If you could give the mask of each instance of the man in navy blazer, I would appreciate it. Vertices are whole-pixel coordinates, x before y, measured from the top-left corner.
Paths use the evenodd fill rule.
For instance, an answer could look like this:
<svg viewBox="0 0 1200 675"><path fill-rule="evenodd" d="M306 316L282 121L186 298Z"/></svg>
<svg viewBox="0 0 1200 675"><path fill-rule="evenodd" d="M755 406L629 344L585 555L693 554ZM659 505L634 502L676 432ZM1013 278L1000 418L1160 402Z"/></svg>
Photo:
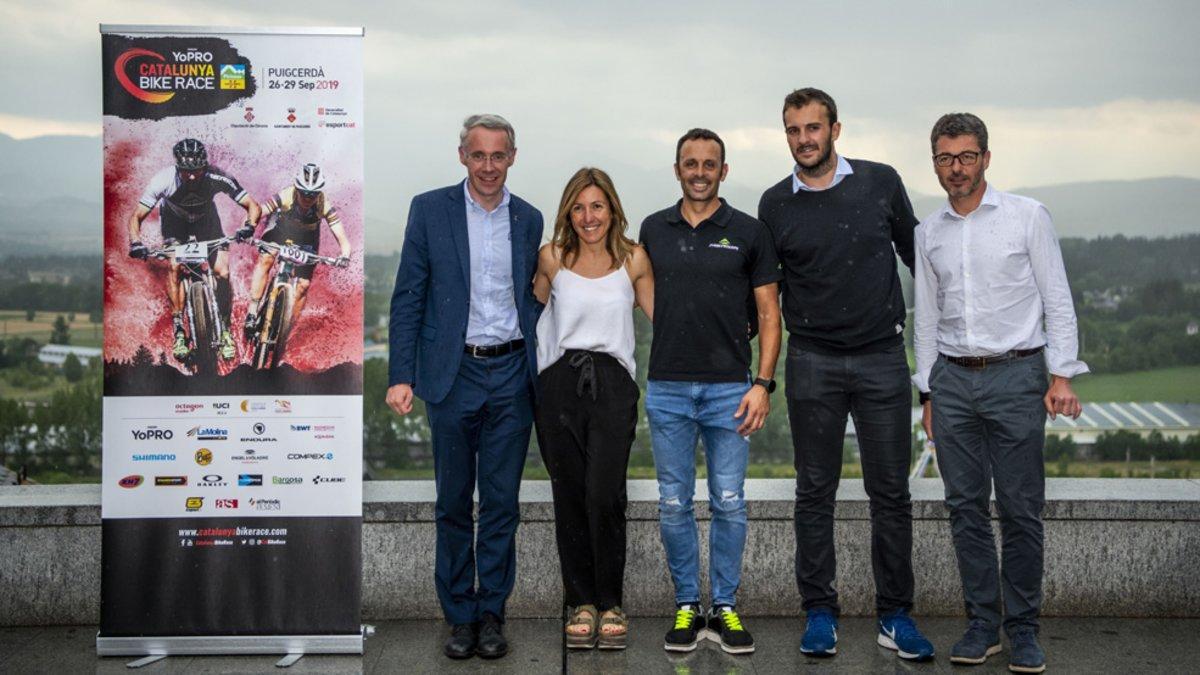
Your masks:
<svg viewBox="0 0 1200 675"><path fill-rule="evenodd" d="M507 190L504 180L517 155L513 126L497 115L473 115L463 122L458 157L469 173L465 182L417 195L412 201L391 306L388 404L401 416L411 412L414 393L425 401L435 460L436 504L436 590L446 619L453 629L443 651L452 658L501 657L508 651L502 628L506 601L515 580L515 535L519 519L518 492L531 430L536 363L535 326L541 307L532 294L532 280L543 229L542 213ZM478 477L478 533L473 518L473 497Z"/></svg>

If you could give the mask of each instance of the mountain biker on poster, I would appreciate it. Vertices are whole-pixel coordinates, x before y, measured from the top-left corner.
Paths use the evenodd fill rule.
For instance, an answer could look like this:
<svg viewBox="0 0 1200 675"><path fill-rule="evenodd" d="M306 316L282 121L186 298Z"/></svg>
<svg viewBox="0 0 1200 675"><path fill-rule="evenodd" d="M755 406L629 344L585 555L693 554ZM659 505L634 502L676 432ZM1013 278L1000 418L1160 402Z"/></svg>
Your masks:
<svg viewBox="0 0 1200 675"><path fill-rule="evenodd" d="M175 166L163 169L155 174L146 188L128 224L130 241L129 256L145 260L151 251L141 242L141 224L158 205L163 241L187 242L192 237L201 241L218 239L224 236L214 199L218 193L224 193L247 211L247 224L257 222L261 212L259 205L235 179L209 163L206 148L200 140L185 138L174 145ZM228 328L232 297L227 250L212 250L209 261L216 276L216 298L224 329L220 337L220 355L225 360L231 360L237 354L233 339ZM184 305L183 291L179 283L180 265L172 261L167 281L167 293L171 304L174 336L173 356L180 361L186 360L192 349L184 332L182 312Z"/></svg>
<svg viewBox="0 0 1200 675"><path fill-rule="evenodd" d="M329 203L324 192L326 184L325 175L317 164L307 163L295 175L293 185L285 188L266 202L263 216L271 220L262 236L262 240L282 245L293 244L308 252L317 252L320 235L319 225L323 219L340 247L339 267L347 266L352 250L336 208ZM253 273L251 288L251 297L244 324L245 333L248 339L259 330L259 309L267 284L268 276L276 257L274 253L264 250L260 254ZM298 279L291 321L295 321L301 313L316 265L304 265L296 268L295 273ZM248 222L238 233L238 239L243 240L253 237L253 228Z"/></svg>

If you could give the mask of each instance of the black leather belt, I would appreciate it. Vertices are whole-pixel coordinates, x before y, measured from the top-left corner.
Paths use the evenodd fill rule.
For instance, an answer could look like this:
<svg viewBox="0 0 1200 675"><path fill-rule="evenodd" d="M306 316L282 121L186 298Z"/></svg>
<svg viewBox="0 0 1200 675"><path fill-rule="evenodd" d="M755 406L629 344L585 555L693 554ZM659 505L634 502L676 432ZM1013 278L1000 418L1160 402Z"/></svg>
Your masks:
<svg viewBox="0 0 1200 675"><path fill-rule="evenodd" d="M476 358L485 358L505 355L523 348L526 344L522 338L505 343L496 345L479 346L467 344L464 349L465 353Z"/></svg>
<svg viewBox="0 0 1200 675"><path fill-rule="evenodd" d="M1003 354L989 356L973 357L969 356L963 357L942 355L949 363L966 368L982 368L1016 359L1034 355L1043 352L1044 346L1032 349L1018 350L1012 350Z"/></svg>

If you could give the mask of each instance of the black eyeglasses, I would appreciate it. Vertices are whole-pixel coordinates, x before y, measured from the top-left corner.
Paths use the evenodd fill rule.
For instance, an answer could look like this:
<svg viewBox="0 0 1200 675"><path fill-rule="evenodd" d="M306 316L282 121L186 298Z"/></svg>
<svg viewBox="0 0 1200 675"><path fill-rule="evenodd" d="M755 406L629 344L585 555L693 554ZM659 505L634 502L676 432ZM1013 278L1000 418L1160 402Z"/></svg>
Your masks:
<svg viewBox="0 0 1200 675"><path fill-rule="evenodd" d="M297 188L297 191L300 196L311 199L317 197L320 193L320 191L308 191Z"/></svg>
<svg viewBox="0 0 1200 675"><path fill-rule="evenodd" d="M965 151L957 154L943 153L932 156L936 166L943 167L950 167L957 159L962 166L971 166L976 164L982 153L974 151Z"/></svg>

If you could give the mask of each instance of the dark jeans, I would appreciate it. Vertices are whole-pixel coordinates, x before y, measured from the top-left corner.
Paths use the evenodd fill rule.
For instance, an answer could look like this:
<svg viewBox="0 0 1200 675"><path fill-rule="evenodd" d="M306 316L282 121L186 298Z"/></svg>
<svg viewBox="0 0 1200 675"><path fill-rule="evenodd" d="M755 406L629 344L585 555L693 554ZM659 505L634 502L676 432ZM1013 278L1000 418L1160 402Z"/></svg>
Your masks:
<svg viewBox="0 0 1200 675"><path fill-rule="evenodd" d="M573 607L594 603L601 611L622 605L626 547L626 470L636 427L639 389L625 368L612 355L569 349L562 357L539 375L540 397L535 414L539 447L551 479L554 502L556 534L566 604Z"/></svg>
<svg viewBox="0 0 1200 675"><path fill-rule="evenodd" d="M1022 626L1036 627L1042 599L1044 474L1045 409L1042 400L1047 388L1047 372L1042 353L979 369L959 367L939 357L931 371L932 421L939 470L942 476L968 616L999 629L1002 616L1005 629L1010 632ZM989 507L993 482L1001 527L1002 565L998 563Z"/></svg>
<svg viewBox="0 0 1200 675"><path fill-rule="evenodd" d="M911 398L908 367L902 344L879 353L845 356L833 356L807 351L789 343L786 365L787 403L794 447L794 463L797 473L795 516L797 580L804 610L825 606L837 614L840 610L835 582L834 515L836 493L841 473L844 436L848 413L852 416L857 433L865 488L869 498L872 532L871 553L876 595L876 610L881 616L899 609L911 610L914 584L912 566L912 518L908 474L911 457L910 432Z"/></svg>
<svg viewBox="0 0 1200 675"><path fill-rule="evenodd" d="M503 619L505 604L515 581L515 536L519 520L518 493L533 420L532 393L524 350L501 356L480 359L464 355L459 371L447 397L437 404L426 403L435 463L436 502L435 507L436 533L435 588L446 619L451 624L473 623L487 611ZM477 532L473 511L476 486L479 494Z"/></svg>

